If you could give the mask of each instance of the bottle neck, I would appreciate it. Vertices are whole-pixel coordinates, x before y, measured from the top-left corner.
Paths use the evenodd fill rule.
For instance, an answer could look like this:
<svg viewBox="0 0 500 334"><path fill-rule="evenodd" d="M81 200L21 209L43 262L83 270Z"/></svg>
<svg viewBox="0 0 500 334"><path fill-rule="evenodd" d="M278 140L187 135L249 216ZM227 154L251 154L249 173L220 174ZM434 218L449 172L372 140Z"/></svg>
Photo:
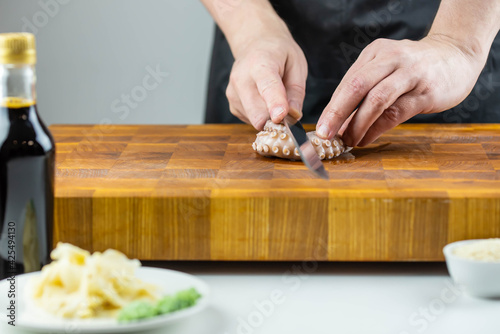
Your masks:
<svg viewBox="0 0 500 334"><path fill-rule="evenodd" d="M35 67L32 65L22 65L0 64L0 104L5 107L25 107L36 103L36 92L35 88L36 80Z"/></svg>

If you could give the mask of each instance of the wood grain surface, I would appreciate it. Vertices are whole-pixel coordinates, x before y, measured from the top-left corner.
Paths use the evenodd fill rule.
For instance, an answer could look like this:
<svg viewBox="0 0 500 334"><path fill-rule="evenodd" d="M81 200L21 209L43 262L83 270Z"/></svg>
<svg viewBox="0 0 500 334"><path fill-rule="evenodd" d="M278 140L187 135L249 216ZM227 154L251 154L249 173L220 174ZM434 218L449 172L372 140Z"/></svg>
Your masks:
<svg viewBox="0 0 500 334"><path fill-rule="evenodd" d="M89 126L55 125L50 128L56 140L57 154L55 241L70 242L93 251L115 248L141 260L294 260L367 261L443 261L441 248L447 243L462 239L500 237L500 125L414 125L406 124L390 131L373 144L324 164L331 178L328 182L314 177L302 163L261 157L250 148L257 131L246 125L133 126Z"/></svg>

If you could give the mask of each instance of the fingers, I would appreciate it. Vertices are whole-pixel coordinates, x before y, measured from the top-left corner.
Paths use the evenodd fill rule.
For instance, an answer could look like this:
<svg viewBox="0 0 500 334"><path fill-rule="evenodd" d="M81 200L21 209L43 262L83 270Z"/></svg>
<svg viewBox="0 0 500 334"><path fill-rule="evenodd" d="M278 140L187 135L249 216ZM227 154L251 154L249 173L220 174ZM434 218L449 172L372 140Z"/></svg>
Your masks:
<svg viewBox="0 0 500 334"><path fill-rule="evenodd" d="M241 85L234 87L236 88L236 92L240 99L241 103L245 116L249 121L256 129L260 131L263 129L266 122L270 118L264 101L257 90L257 88L253 82L251 80Z"/></svg>
<svg viewBox="0 0 500 334"><path fill-rule="evenodd" d="M230 110L231 114L232 114L238 118L245 123L251 125L251 123L246 116L243 115L240 110L243 110L240 108L238 108L232 105L229 106Z"/></svg>
<svg viewBox="0 0 500 334"><path fill-rule="evenodd" d="M226 96L228 99L230 111L234 116L238 118L242 121L248 124L252 124L251 123L246 116L242 113L243 109L243 107L241 103L241 101L235 91L233 85L229 84L226 90Z"/></svg>
<svg viewBox="0 0 500 334"><path fill-rule="evenodd" d="M230 82L226 93L231 106L231 111L234 115L252 125L258 130L262 129L265 123L270 117L276 123L280 123L289 112L294 118L299 119L302 117L302 107L305 94L305 84L307 76L307 71L298 71L289 66L283 80L279 73L264 69L256 70L253 77L249 77L245 80L241 80ZM292 104L291 108L288 100Z"/></svg>
<svg viewBox="0 0 500 334"><path fill-rule="evenodd" d="M303 84L294 84L290 83L286 84L286 91L288 98L289 106L289 110L288 114L290 114L293 118L298 120L302 118L303 114L302 111L303 107L303 103L305 96L305 79ZM281 122L286 115L281 116L276 118L276 122Z"/></svg>
<svg viewBox="0 0 500 334"><path fill-rule="evenodd" d="M253 125L257 130L261 130L266 122L270 117L276 123L280 123L289 112L296 119L302 118L302 106L305 95L305 84L307 76L307 71L297 71L290 67L284 77L283 82L279 73L266 70L260 70L255 72L254 78L248 76L246 79L232 80L231 79L226 91L226 95L230 104L231 113L245 122ZM292 105L291 109L288 100Z"/></svg>
<svg viewBox="0 0 500 334"><path fill-rule="evenodd" d="M397 101L399 97L414 89L417 84L416 78L409 75L406 70L400 69L390 75L379 83L369 91L355 115L350 122L343 135L343 139L346 145L353 147L357 146L373 123L391 106Z"/></svg>
<svg viewBox="0 0 500 334"><path fill-rule="evenodd" d="M304 57L301 62L299 61L291 61L287 62L283 81L286 91L289 107L289 113L293 118L298 119L302 118L302 110L306 91L307 67L307 63ZM280 121L284 118L278 119L276 120Z"/></svg>
<svg viewBox="0 0 500 334"><path fill-rule="evenodd" d="M380 116L370 127L357 146L365 146L371 143L380 137L385 132L406 121L418 113L422 112L422 105L425 105L425 96L414 94L411 92L402 96L391 106L383 112Z"/></svg>
<svg viewBox="0 0 500 334"><path fill-rule="evenodd" d="M363 66L357 71L345 76L334 93L329 103L323 112L317 125L317 135L323 138L330 138L339 131L341 126L371 90L380 82L388 76L395 70L396 64L389 60L384 61L370 62Z"/></svg>
<svg viewBox="0 0 500 334"><path fill-rule="evenodd" d="M344 76L344 77L349 76L351 76L364 66L371 61L376 57L376 53L372 52L372 48L369 46L373 46L371 45L370 45L364 49L363 50L357 59L350 67ZM372 44L376 43L377 42L373 42Z"/></svg>
<svg viewBox="0 0 500 334"><path fill-rule="evenodd" d="M352 119L356 114L358 109L356 109L348 118L343 124L340 129L339 128L338 134L342 137L350 123Z"/></svg>
<svg viewBox="0 0 500 334"><path fill-rule="evenodd" d="M350 77L371 61L376 58L376 53L372 51L373 49L373 45L377 43L377 40L369 46L364 49L361 53L356 61L349 69L343 77ZM344 133L355 114L357 110L357 108L344 122L338 131L338 134L341 135Z"/></svg>
<svg viewBox="0 0 500 334"><path fill-rule="evenodd" d="M258 92L264 101L273 122L278 123L287 115L289 108L286 89L284 85L279 71L263 66L261 66L255 70L252 77L255 82Z"/></svg>

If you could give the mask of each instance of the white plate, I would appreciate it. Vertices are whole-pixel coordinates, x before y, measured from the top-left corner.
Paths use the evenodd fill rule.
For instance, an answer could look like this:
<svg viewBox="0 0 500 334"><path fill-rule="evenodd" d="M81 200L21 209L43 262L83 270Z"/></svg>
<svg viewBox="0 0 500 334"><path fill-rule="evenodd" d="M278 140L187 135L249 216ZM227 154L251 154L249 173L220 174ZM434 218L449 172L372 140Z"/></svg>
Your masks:
<svg viewBox="0 0 500 334"><path fill-rule="evenodd" d="M25 302L25 288L29 279L41 274L38 272L20 275L16 277L15 297L16 305L15 324L17 328L38 332L65 333L120 333L135 332L157 328L178 320L192 315L203 309L208 303L209 288L206 283L191 275L171 270L157 268L139 267L136 272L136 276L145 281L160 286L165 294L172 294L180 290L194 287L202 296L193 307L165 315L130 323L118 323L116 319L102 319L68 320L49 316L44 313L42 317L39 312ZM0 283L0 318L8 321L6 310L11 300L8 296L10 285L9 281L3 280Z"/></svg>

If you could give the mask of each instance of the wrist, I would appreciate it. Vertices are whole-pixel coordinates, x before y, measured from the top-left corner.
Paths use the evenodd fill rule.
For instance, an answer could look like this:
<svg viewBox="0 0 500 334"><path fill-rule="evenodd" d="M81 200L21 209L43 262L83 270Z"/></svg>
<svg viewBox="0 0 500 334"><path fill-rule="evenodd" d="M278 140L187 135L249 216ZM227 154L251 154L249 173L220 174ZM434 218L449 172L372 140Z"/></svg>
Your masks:
<svg viewBox="0 0 500 334"><path fill-rule="evenodd" d="M430 31L428 37L435 40L451 44L457 48L467 57L473 60L478 60L484 64L488 56L492 43L500 28L500 1L496 0L442 0Z"/></svg>
<svg viewBox="0 0 500 334"><path fill-rule="evenodd" d="M472 61L478 62L481 66L485 63L489 53L490 46L489 44L474 37L466 38L457 36L445 32L443 33L431 30L427 36L428 39L454 47L458 51L463 54L466 58Z"/></svg>
<svg viewBox="0 0 500 334"><path fill-rule="evenodd" d="M227 39L234 57L236 60L253 41L274 38L292 38L287 26L274 10L267 0L265 1L242 1L239 6L230 13L230 16L217 21Z"/></svg>

